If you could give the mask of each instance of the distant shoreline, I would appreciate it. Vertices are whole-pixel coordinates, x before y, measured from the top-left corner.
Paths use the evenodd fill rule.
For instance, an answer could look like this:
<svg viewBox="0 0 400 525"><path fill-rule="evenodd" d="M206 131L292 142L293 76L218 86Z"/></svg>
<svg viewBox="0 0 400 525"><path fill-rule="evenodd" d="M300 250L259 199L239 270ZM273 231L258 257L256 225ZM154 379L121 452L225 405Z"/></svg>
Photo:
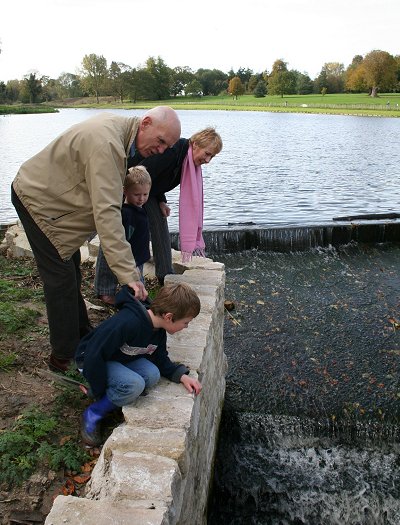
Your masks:
<svg viewBox="0 0 400 525"><path fill-rule="evenodd" d="M311 95L268 96L261 98L256 98L252 95L242 95L236 100L227 95L196 97L178 97L165 100L151 101L117 102L113 96L100 97L98 104L95 97L88 97L55 101L34 105L15 105L0 106L0 115L53 112L68 108L121 109L131 110L140 109L149 109L157 105L168 105L177 110L205 110L275 112L286 113L339 115L400 118L400 93L388 93L372 99L366 94L328 94L324 96L316 94Z"/></svg>

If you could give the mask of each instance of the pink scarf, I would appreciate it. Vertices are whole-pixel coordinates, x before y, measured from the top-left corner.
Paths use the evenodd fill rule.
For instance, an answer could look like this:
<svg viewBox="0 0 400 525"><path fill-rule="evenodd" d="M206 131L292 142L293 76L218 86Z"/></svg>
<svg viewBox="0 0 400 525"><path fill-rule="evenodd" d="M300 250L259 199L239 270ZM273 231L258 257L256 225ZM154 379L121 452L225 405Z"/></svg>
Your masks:
<svg viewBox="0 0 400 525"><path fill-rule="evenodd" d="M180 245L182 262L187 262L191 261L193 255L199 255L205 257L205 245L202 234L203 222L203 186L202 171L200 166L196 167L193 161L192 145L190 143L187 155L184 160L182 170L180 186L179 207L179 223Z"/></svg>

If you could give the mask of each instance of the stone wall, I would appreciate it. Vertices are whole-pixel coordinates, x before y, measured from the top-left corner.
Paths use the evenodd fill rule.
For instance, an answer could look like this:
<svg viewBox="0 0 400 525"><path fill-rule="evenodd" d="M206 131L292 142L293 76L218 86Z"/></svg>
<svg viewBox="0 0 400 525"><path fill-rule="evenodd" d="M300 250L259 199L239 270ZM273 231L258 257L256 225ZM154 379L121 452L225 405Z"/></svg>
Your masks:
<svg viewBox="0 0 400 525"><path fill-rule="evenodd" d="M104 445L88 486L85 498L58 495L46 520L45 525L186 525L206 525L207 501L211 482L218 431L225 390L226 359L223 349L223 327L225 274L223 265L204 258L195 258L189 265L182 265L175 253L174 266L177 274L168 276L166 282L185 281L195 289L201 299L201 312L185 330L168 337L168 350L172 359L186 364L203 384L202 393L194 399L182 386L163 379L144 397L140 397L135 404L123 408L125 422L115 429ZM14 255L30 255L23 233L17 225L8 234L6 243L8 252ZM92 257L96 255L96 239L83 251Z"/></svg>

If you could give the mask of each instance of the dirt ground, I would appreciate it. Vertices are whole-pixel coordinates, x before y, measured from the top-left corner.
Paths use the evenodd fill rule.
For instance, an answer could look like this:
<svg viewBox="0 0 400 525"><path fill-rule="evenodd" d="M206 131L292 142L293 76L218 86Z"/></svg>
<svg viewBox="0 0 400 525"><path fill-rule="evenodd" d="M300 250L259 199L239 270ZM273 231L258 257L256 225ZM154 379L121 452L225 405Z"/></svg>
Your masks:
<svg viewBox="0 0 400 525"><path fill-rule="evenodd" d="M48 370L47 362L50 352L50 347L47 330L47 321L44 304L39 305L42 314L37 321L44 329L33 333L27 337L15 336L1 341L2 354L10 352L17 356L16 362L9 371L0 370L0 433L12 427L19 415L29 407L37 407L44 411L51 411L55 398L60 395L60 386L53 382L42 377L40 373ZM0 525L32 524L39 525L43 523L51 508L54 498L60 494L70 494L79 495L83 492L86 482L90 476L90 472L83 473L63 471L54 472L48 468L41 468L19 487L0 486ZM93 290L94 272L91 264L83 265L83 291L85 299L95 306L104 306L94 296ZM62 415L70 421L76 429L76 436L79 436L79 422L82 410L89 402L82 393L81 407L69 406L67 401ZM88 308L91 323L95 326L113 313L111 308L94 309ZM22 285L28 287L40 287L41 283L33 262L24 264L32 264L33 272L29 278L25 278ZM89 468L93 468L100 451L96 448L88 451L93 458ZM68 390L63 389L68 401ZM39 309L36 302L34 308Z"/></svg>

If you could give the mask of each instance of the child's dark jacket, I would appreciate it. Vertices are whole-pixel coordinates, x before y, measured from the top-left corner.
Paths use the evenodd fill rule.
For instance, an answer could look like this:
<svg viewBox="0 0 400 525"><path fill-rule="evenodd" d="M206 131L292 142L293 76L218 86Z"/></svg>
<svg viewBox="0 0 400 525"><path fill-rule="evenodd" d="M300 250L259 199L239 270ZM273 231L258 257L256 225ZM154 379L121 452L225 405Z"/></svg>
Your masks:
<svg viewBox="0 0 400 525"><path fill-rule="evenodd" d="M149 246L150 238L148 218L145 209L137 206L126 203L124 203L121 210L122 218L122 222L124 226L126 238L131 245L132 252L137 266L142 265L150 259L150 251Z"/></svg>
<svg viewBox="0 0 400 525"><path fill-rule="evenodd" d="M166 347L166 333L164 329L154 329L151 319L144 305L134 298L128 287L124 286L116 297L116 306L119 310L116 314L101 323L98 327L81 339L77 349L75 358L79 368L83 368L83 375L88 380L94 397L98 398L104 395L107 387L107 376L106 361L117 361L123 364L144 356L159 368L161 375L178 384L183 374L189 373L189 369L185 365L173 363L170 359ZM158 346L154 353L134 356L121 352L121 348L125 343L132 347L146 348L149 344Z"/></svg>

